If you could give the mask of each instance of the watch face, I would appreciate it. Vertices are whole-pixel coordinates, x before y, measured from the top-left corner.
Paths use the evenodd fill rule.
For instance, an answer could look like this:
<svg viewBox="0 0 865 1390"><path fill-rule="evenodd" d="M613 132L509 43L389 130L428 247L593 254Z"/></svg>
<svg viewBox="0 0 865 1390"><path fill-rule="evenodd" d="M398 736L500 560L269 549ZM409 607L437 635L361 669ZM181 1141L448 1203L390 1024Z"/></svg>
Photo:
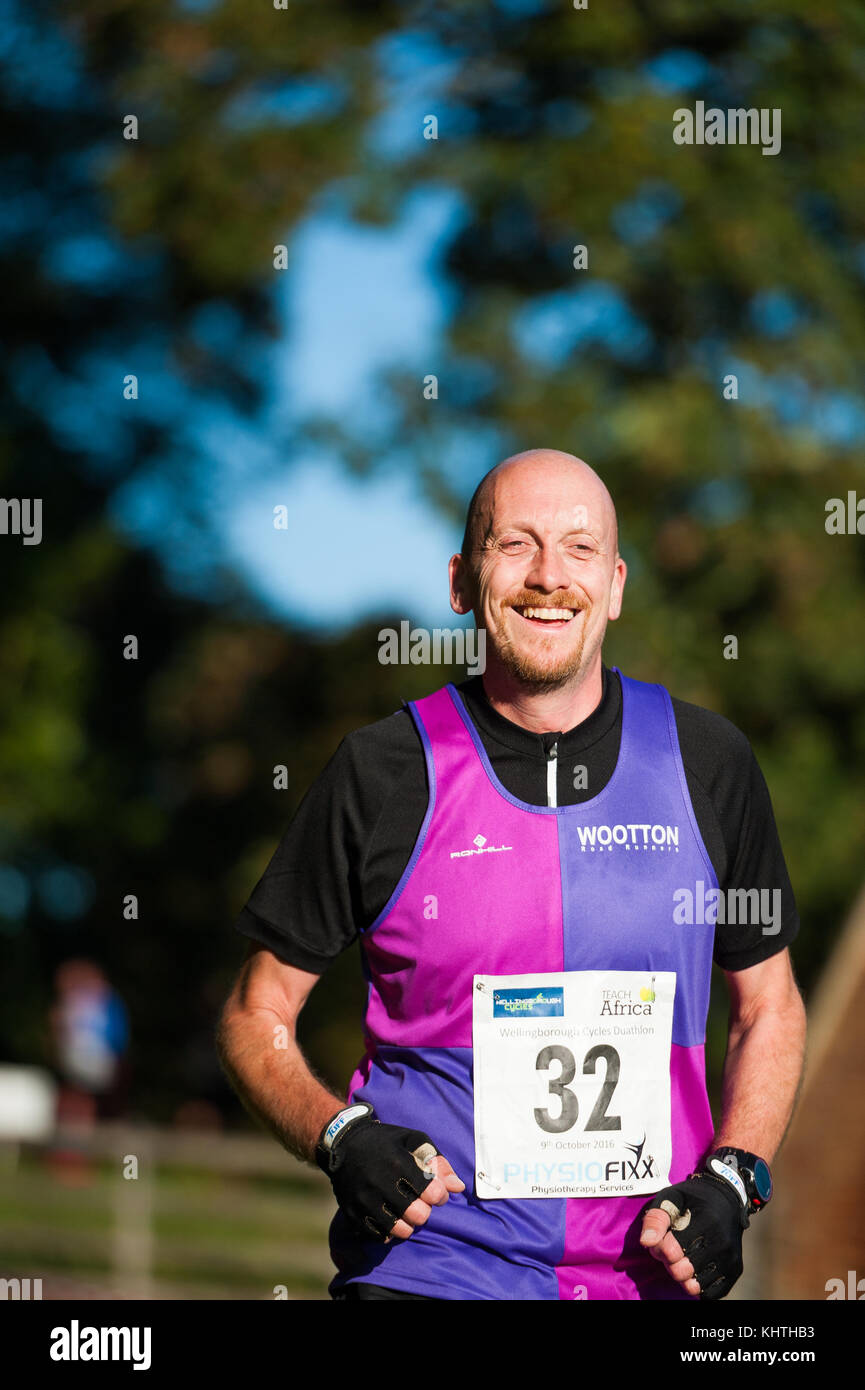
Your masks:
<svg viewBox="0 0 865 1390"><path fill-rule="evenodd" d="M759 1159L755 1162L753 1173L755 1186L760 1200L764 1203L768 1202L772 1194L773 1186L769 1168L763 1159Z"/></svg>

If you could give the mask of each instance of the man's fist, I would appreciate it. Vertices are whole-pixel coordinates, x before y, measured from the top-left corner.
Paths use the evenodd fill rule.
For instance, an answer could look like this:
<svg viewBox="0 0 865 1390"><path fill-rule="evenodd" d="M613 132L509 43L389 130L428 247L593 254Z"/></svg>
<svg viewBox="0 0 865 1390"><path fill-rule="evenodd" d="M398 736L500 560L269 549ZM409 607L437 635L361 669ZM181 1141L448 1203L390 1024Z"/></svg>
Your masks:
<svg viewBox="0 0 865 1390"><path fill-rule="evenodd" d="M371 1113L350 1119L336 1135L328 1150L321 1143L317 1146L316 1160L330 1178L339 1206L351 1223L365 1235L386 1243L393 1237L405 1239L428 1220L432 1206L445 1204L450 1191L465 1191L465 1186L425 1133L379 1122Z"/></svg>
<svg viewBox="0 0 865 1390"><path fill-rule="evenodd" d="M745 1207L730 1184L708 1173L699 1173L658 1193L645 1211L640 1243L668 1267L669 1273L691 1295L713 1300L723 1298L742 1274L742 1233L750 1223Z"/></svg>
<svg viewBox="0 0 865 1390"><path fill-rule="evenodd" d="M448 1160L440 1154L436 1154L428 1160L427 1169L433 1176L418 1198L409 1205L392 1228L387 1239L394 1237L405 1240L413 1234L414 1229L425 1224L429 1217L432 1205L443 1205L448 1199L449 1192L461 1192L465 1190L465 1184L458 1178Z"/></svg>

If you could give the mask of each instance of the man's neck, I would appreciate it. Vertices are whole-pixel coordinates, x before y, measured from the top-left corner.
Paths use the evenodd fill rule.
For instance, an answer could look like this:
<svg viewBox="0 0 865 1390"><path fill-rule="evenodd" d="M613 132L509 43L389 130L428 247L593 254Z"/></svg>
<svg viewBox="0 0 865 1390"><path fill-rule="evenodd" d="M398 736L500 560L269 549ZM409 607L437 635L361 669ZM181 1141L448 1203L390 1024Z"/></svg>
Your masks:
<svg viewBox="0 0 865 1390"><path fill-rule="evenodd" d="M564 732L583 722L599 706L603 692L603 681L601 655L598 651L590 669L561 688L550 690L537 690L502 668L492 670L488 668L482 677L485 695L491 707L508 720L534 733Z"/></svg>

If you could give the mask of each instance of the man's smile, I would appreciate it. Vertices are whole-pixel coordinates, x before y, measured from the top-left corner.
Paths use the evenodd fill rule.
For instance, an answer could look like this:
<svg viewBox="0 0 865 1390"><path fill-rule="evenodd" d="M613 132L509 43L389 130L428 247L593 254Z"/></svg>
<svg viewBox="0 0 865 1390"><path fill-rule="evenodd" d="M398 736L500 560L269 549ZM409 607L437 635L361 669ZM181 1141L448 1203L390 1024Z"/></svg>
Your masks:
<svg viewBox="0 0 865 1390"><path fill-rule="evenodd" d="M513 606L513 610L521 620L536 628L543 627L552 630L562 630L568 628L574 619L583 610L563 607L556 605L535 605Z"/></svg>

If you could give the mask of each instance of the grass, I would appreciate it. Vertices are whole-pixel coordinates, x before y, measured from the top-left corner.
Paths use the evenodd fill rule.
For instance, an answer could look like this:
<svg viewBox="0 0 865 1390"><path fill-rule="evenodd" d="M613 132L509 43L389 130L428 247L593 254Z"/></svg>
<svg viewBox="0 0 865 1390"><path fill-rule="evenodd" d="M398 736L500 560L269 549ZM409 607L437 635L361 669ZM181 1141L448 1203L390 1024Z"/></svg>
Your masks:
<svg viewBox="0 0 865 1390"><path fill-rule="evenodd" d="M154 1296L193 1297L273 1299L273 1286L285 1285L293 1297L324 1299L334 1270L328 1254L327 1230L335 1208L327 1188L301 1179L252 1179L166 1167L158 1167L149 1189L133 1190L117 1176L116 1165L93 1163L88 1186L66 1186L37 1154L26 1153L0 1190L1 1275L47 1277L53 1272L67 1276L102 1276L122 1289L125 1279L134 1284L136 1264L147 1263L148 1204ZM124 1224L123 1241L117 1246L118 1219Z"/></svg>

